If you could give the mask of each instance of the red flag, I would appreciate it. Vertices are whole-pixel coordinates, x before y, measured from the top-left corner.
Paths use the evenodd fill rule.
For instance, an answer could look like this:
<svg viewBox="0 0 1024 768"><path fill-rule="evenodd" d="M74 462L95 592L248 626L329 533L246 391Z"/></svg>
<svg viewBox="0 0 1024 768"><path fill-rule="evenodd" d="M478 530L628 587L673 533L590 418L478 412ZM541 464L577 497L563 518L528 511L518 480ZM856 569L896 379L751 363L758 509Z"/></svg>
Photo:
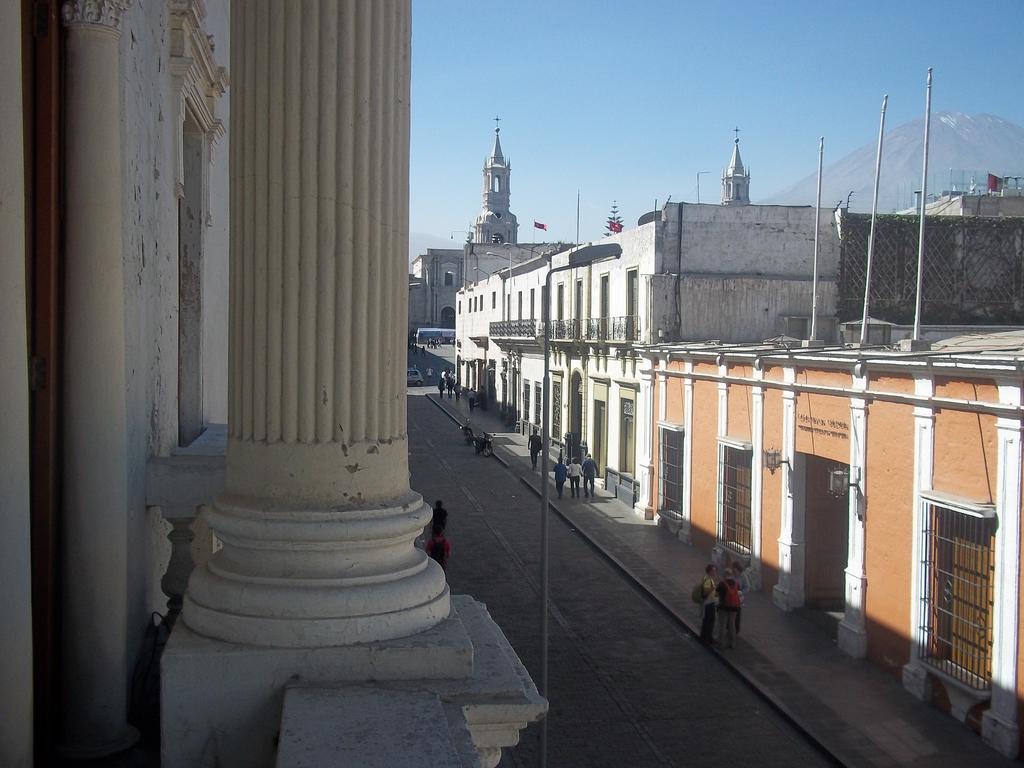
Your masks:
<svg viewBox="0 0 1024 768"><path fill-rule="evenodd" d="M533 224L534 228L547 231L548 227L547 224L541 223L535 220L534 220Z"/></svg>
<svg viewBox="0 0 1024 768"><path fill-rule="evenodd" d="M621 233L623 229L623 223L613 221L608 224L608 228L611 232L616 233Z"/></svg>
<svg viewBox="0 0 1024 768"><path fill-rule="evenodd" d="M990 173L987 176L987 188L989 192L1000 192L1002 179Z"/></svg>

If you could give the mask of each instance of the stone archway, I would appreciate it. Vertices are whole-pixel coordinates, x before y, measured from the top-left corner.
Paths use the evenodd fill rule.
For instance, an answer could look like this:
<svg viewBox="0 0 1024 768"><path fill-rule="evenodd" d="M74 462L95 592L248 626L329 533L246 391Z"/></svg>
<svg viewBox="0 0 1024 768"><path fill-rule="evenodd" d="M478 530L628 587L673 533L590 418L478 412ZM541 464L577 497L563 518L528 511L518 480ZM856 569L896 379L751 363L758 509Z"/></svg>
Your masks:
<svg viewBox="0 0 1024 768"><path fill-rule="evenodd" d="M448 329L454 329L456 326L456 314L454 308L450 306L442 308L440 315L440 327Z"/></svg>

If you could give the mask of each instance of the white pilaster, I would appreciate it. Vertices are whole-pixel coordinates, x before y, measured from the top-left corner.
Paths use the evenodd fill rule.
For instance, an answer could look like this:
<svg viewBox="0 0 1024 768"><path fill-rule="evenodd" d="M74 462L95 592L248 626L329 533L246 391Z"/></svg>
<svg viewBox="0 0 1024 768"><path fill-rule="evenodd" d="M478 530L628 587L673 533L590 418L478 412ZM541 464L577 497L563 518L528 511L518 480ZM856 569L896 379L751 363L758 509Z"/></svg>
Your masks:
<svg viewBox="0 0 1024 768"><path fill-rule="evenodd" d="M651 489L653 447L652 442L657 432L653 424L654 361L649 358L644 358L644 367L638 372L639 384L638 401L636 408L638 415L635 434L637 457L636 462L639 487L639 498L633 509L638 517L645 518L651 516L653 509L652 499L656 496ZM658 390L664 389L664 383Z"/></svg>
<svg viewBox="0 0 1024 768"><path fill-rule="evenodd" d="M66 59L65 227L63 501L62 675L63 717L61 752L69 757L94 758L127 749L137 738L137 731L126 723L128 693L127 602L128 557L126 536L128 475L125 385L124 275L122 257L122 180L120 22L130 0L74 0L63 4L62 13L67 30Z"/></svg>
<svg viewBox="0 0 1024 768"><path fill-rule="evenodd" d="M796 394L791 388L782 391L782 463L778 471L782 503L780 515L779 548L779 579L773 590L773 602L779 607L787 611L802 606L805 598L804 547L804 486L803 463L796 467ZM795 369L786 367L783 371L783 381L789 385L795 384Z"/></svg>
<svg viewBox="0 0 1024 768"><path fill-rule="evenodd" d="M412 544L430 517L430 510L409 487L403 370L406 328L405 243L407 238L410 14L407 2L320 3L300 8L279 0L261 4L234 2L232 12L231 272L229 440L225 488L206 517L225 547L192 576L184 602L183 621L196 633L235 643L285 647L335 646L408 636L425 630L449 616L450 601L442 570Z"/></svg>
<svg viewBox="0 0 1024 768"><path fill-rule="evenodd" d="M1016 757L1019 751L1019 722L1017 692L1018 673L1020 556L1020 511L1022 462L1021 445L1021 421L1017 419L1002 417L997 420L998 455L996 509L998 524L995 537L995 578L993 607L992 694L991 705L982 715L982 735L984 740L1005 756ZM1000 403L1017 406L1021 405L1021 383L1017 381L998 385Z"/></svg>
<svg viewBox="0 0 1024 768"><path fill-rule="evenodd" d="M930 702L932 694L930 678L920 659L921 626L921 595L920 590L923 568L921 546L923 523L922 517L923 505L921 494L932 489L932 481L934 457L934 413L932 408L918 405L914 410L914 465L911 540L910 616L908 616L909 638L909 661L902 669L902 682L905 689L920 700ZM929 399L933 395L934 386L932 378L926 374L915 378L915 395Z"/></svg>
<svg viewBox="0 0 1024 768"><path fill-rule="evenodd" d="M866 657L867 647L864 608L866 585L865 560L865 521L866 453L867 404L865 398L850 397L851 416L850 433L850 478L848 524L849 528L848 551L845 585L845 615L839 626L837 641L839 648L849 655L858 658ZM867 374L858 365L852 378L852 390L863 392L867 389Z"/></svg>
<svg viewBox="0 0 1024 768"><path fill-rule="evenodd" d="M683 419L684 429L683 452L683 495L681 505L682 522L679 537L688 543L692 540L691 532L692 461L693 423L693 380L689 378L683 378ZM683 368L684 374L692 374L693 366L692 361L686 360ZM665 418L665 400L663 396L661 419Z"/></svg>
<svg viewBox="0 0 1024 768"><path fill-rule="evenodd" d="M759 588L761 569L761 534L763 487L763 409L764 395L762 386L752 386L751 391L752 399L751 414L752 473L751 478L751 547L749 569L753 588ZM763 380L763 367L758 359L754 364L753 379Z"/></svg>

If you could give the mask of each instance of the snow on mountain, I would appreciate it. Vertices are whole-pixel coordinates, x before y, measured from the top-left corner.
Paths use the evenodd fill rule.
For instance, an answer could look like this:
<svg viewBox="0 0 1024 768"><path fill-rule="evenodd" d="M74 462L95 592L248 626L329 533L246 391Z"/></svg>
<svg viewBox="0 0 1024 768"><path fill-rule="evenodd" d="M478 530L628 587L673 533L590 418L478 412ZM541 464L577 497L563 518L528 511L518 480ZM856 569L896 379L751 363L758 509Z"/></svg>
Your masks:
<svg viewBox="0 0 1024 768"><path fill-rule="evenodd" d="M979 189L984 190L988 171L998 175L1024 175L1024 128L994 115L972 115L956 112L933 113L930 129L929 195L950 189L950 168L954 187L961 190L968 189L973 175ZM879 212L889 212L914 206L913 190L920 188L923 141L923 117L888 130L884 139L879 194ZM851 210L865 212L870 210L877 143L873 140L823 169L822 207L832 208L852 191ZM817 175L813 173L789 188L756 202L765 204L814 205Z"/></svg>

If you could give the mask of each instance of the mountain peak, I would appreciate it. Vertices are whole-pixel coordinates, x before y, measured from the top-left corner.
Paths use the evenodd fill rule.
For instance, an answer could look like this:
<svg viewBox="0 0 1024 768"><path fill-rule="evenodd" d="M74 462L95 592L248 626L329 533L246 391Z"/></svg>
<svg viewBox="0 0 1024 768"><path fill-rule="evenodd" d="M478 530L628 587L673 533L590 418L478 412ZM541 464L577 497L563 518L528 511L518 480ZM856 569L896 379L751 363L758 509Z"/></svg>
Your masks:
<svg viewBox="0 0 1024 768"><path fill-rule="evenodd" d="M972 115L956 111L943 111L932 114L930 136L929 191L936 193L953 188L967 190L973 181L983 187L986 174L1017 175L1024 171L1024 128L996 115L988 114ZM923 147L923 117L887 130L884 142L879 195L879 210L884 213L911 207L914 203L913 191L920 188ZM823 169L822 205L831 207L852 193L851 211L870 211L873 186L876 143L871 141ZM792 186L759 202L770 204L813 205L815 197L816 175L811 174Z"/></svg>

